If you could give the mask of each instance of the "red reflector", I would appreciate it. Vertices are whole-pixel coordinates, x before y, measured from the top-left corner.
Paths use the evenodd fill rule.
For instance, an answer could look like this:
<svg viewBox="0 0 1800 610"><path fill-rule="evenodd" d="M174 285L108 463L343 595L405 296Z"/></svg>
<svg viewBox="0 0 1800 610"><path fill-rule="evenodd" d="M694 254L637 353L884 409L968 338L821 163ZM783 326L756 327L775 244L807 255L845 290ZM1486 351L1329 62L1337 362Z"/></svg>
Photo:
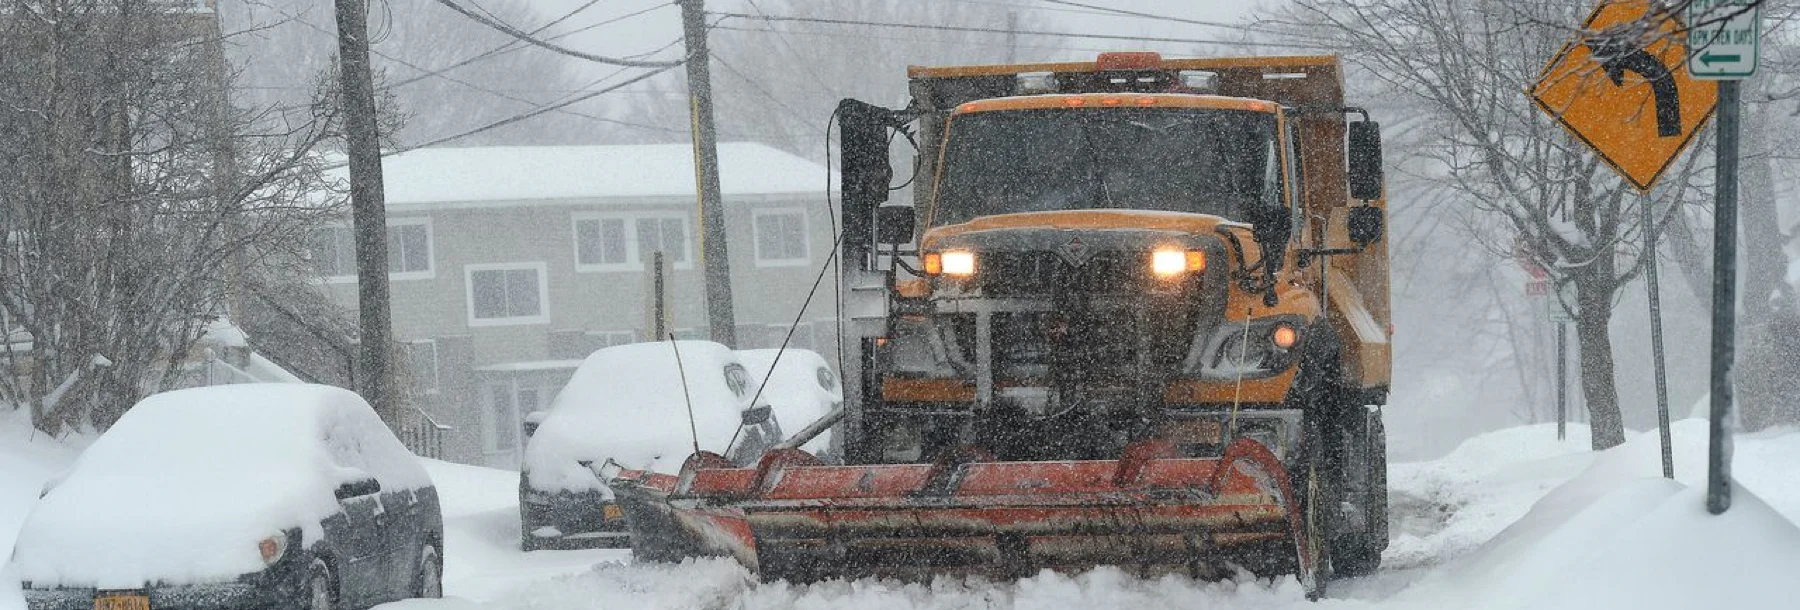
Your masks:
<svg viewBox="0 0 1800 610"><path fill-rule="evenodd" d="M1158 52L1106 52L1098 55L1096 62L1096 68L1102 71L1159 69L1163 60Z"/></svg>

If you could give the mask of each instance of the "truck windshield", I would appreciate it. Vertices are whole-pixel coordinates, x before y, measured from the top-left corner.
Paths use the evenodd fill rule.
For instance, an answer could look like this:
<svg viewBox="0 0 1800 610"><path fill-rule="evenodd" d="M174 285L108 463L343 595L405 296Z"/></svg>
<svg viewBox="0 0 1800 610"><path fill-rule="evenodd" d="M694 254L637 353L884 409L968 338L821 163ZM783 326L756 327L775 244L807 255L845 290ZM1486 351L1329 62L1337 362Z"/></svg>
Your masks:
<svg viewBox="0 0 1800 610"><path fill-rule="evenodd" d="M958 116L951 120L932 224L954 224L993 214L1082 209L1131 209L1203 213L1244 221L1253 207L1280 204L1280 188L1273 114L1218 109L1097 108L993 111Z"/></svg>

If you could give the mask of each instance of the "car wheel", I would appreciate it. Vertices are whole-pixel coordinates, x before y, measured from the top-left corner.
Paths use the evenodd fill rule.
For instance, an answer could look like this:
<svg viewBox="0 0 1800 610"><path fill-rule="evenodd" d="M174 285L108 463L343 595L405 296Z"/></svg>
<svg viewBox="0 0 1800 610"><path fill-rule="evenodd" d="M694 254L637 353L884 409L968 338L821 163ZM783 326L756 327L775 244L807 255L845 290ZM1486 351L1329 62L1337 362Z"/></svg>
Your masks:
<svg viewBox="0 0 1800 610"><path fill-rule="evenodd" d="M303 593L302 603L305 610L335 610L335 601L336 593L329 565L323 559L314 559L308 571L307 585Z"/></svg>
<svg viewBox="0 0 1800 610"><path fill-rule="evenodd" d="M415 578L414 597L423 598L443 598L442 579L442 561L435 546L427 545L423 549L419 564L418 573Z"/></svg>

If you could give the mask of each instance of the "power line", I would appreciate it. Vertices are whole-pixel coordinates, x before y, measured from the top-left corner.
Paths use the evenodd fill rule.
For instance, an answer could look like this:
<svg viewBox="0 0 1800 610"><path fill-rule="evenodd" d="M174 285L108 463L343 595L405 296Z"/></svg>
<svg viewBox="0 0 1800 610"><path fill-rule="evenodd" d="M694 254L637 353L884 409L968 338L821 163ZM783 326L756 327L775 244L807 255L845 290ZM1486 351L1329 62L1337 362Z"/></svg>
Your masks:
<svg viewBox="0 0 1800 610"><path fill-rule="evenodd" d="M794 118L816 130L816 126L811 124L805 115L784 102L762 87L756 80L749 77L726 62L721 57L715 55L711 58L728 72L745 82L755 91L776 104L780 108Z"/></svg>
<svg viewBox="0 0 1800 610"><path fill-rule="evenodd" d="M1137 11L1087 4L1070 0L1038 0L1045 3L1083 8L1110 14L1143 18L1163 21L1215 27L1238 29L1246 26L1242 24L1233 24L1221 22L1204 21Z"/></svg>
<svg viewBox="0 0 1800 610"><path fill-rule="evenodd" d="M725 26L717 26L716 30L752 33L780 33L841 39L896 41L901 42L932 42L975 47L994 48L1008 48L1005 44L937 38L926 38L842 33L807 30L778 30L771 28L760 28ZM1017 48L1056 51L1076 51L1100 53L1116 50L1090 47L1081 47L1061 45L1042 45L1020 44Z"/></svg>
<svg viewBox="0 0 1800 610"><path fill-rule="evenodd" d="M1315 45L1267 43L1244 41L1163 37L1151 37L1034 30L899 23L793 16L773 16L738 13L712 13L721 17L770 22L792 22L894 28L903 29L1004 34L1152 42L1160 42L1282 48L1327 48Z"/></svg>
<svg viewBox="0 0 1800 610"><path fill-rule="evenodd" d="M666 61L642 61L601 56L578 51L557 45L534 37L530 34L509 25L476 13L458 4L452 0L436 0L441 4L483 25L514 37L523 42L558 53L598 63L624 67L655 68L665 68L681 65L682 60Z"/></svg>
<svg viewBox="0 0 1800 610"><path fill-rule="evenodd" d="M673 69L678 66L665 66L638 75L634 77L599 90L588 93L568 100L540 106L529 111L496 121L462 132L442 137L414 146L397 148L383 153L384 157L405 152L439 145L526 120L588 100Z"/></svg>
<svg viewBox="0 0 1800 610"><path fill-rule="evenodd" d="M777 38L786 49L796 57L808 76L823 90L829 94L835 93L835 89L826 84L814 68L811 62L805 61L805 57L801 55L784 35L777 30ZM767 15L754 0L746 0L756 13L766 17Z"/></svg>
<svg viewBox="0 0 1800 610"><path fill-rule="evenodd" d="M389 89L403 86L465 66L519 47L518 41L510 40L485 52L468 58L447 66L399 82L388 84ZM571 18L596 4L602 0L589 0L588 2L540 27L533 29L530 33L535 35L566 20ZM554 40L558 37L552 37L548 40Z"/></svg>

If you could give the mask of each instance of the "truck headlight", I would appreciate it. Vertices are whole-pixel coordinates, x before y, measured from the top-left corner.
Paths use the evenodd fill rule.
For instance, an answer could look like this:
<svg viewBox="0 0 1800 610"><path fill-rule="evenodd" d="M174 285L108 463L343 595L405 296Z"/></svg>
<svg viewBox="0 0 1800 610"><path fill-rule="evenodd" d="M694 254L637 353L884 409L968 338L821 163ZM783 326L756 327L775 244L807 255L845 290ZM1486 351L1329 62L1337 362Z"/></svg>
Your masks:
<svg viewBox="0 0 1800 610"><path fill-rule="evenodd" d="M976 258L974 252L958 250L953 251L926 253L923 260L924 270L927 275L972 276L976 270Z"/></svg>
<svg viewBox="0 0 1800 610"><path fill-rule="evenodd" d="M1301 335L1299 328L1302 321L1299 317L1287 315L1249 321L1247 329L1244 322L1229 322L1219 327L1204 357L1202 376L1210 379L1256 378L1269 376L1288 369L1298 360Z"/></svg>
<svg viewBox="0 0 1800 610"><path fill-rule="evenodd" d="M1204 271L1206 263L1205 253L1199 250L1160 249L1153 252L1151 258L1151 271L1155 276L1165 279L1173 278L1189 272L1197 272Z"/></svg>

